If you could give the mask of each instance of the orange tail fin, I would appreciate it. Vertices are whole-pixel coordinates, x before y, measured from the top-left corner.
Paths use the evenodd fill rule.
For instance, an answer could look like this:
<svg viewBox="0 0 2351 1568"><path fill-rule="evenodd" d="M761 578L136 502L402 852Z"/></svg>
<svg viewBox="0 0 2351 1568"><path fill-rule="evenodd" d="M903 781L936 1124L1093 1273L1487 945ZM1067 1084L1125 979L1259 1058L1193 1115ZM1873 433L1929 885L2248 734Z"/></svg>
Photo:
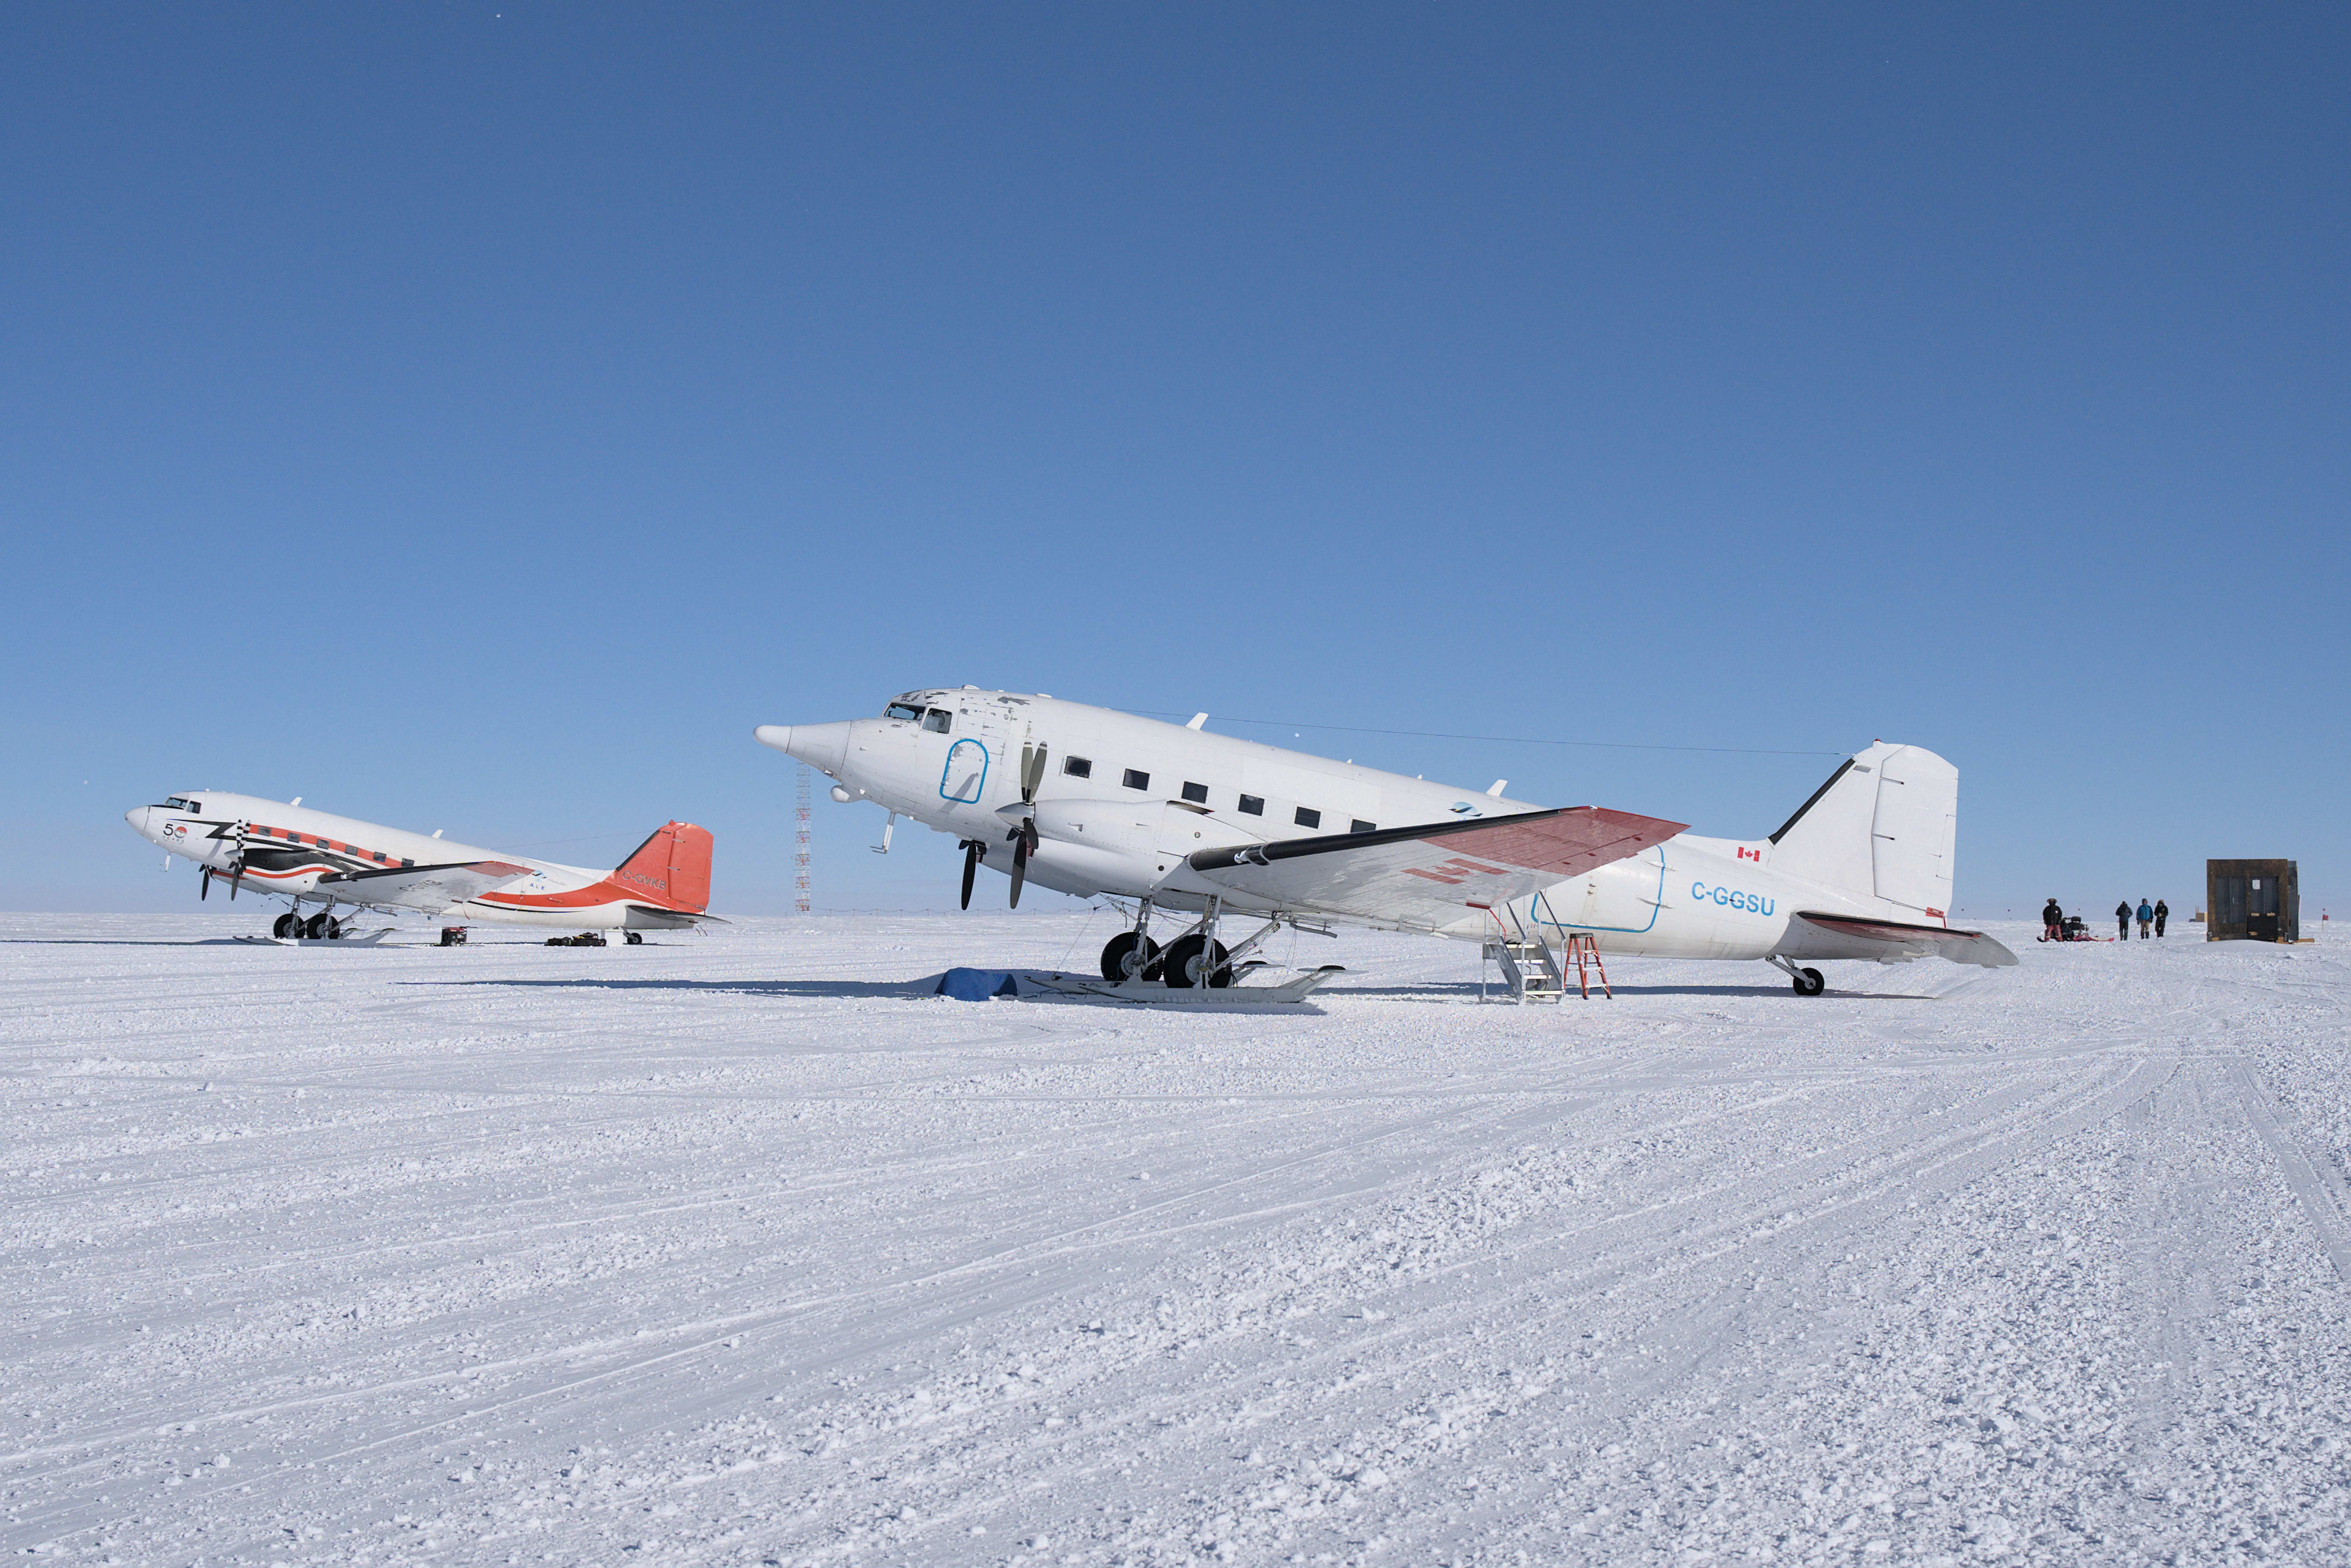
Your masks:
<svg viewBox="0 0 2351 1568"><path fill-rule="evenodd" d="M607 878L644 901L698 914L707 910L714 837L708 831L693 824L673 821L655 831Z"/></svg>

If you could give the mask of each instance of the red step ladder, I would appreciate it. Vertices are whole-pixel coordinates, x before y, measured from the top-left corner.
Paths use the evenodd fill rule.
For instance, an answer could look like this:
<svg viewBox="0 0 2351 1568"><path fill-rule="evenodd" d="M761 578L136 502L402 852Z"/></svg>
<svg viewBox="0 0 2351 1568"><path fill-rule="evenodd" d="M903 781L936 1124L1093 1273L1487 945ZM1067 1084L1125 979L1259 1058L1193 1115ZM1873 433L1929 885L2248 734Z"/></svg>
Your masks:
<svg viewBox="0 0 2351 1568"><path fill-rule="evenodd" d="M1594 937L1588 934L1570 934L1562 963L1563 969L1565 961L1572 960L1575 965L1582 996L1588 1000L1590 981L1586 967L1597 972L1605 998L1614 999Z"/></svg>

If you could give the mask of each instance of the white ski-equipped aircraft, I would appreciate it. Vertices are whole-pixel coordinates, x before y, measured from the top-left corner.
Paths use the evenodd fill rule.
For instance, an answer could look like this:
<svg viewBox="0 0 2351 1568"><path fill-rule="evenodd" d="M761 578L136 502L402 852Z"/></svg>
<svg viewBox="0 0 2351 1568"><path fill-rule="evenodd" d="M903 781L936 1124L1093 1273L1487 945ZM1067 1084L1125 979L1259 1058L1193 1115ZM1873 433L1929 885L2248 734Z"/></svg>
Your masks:
<svg viewBox="0 0 2351 1568"><path fill-rule="evenodd" d="M1876 743L1845 761L1776 833L1750 841L1698 838L1676 822L1596 807L1546 809L1502 797L1505 779L1479 793L1205 732L1205 714L1181 727L1051 697L966 688L908 691L874 719L757 728L757 739L831 776L837 801L869 800L962 841L966 908L979 864L1008 872L1015 906L1026 879L1078 897L1103 894L1137 900L1136 926L1112 939L1100 957L1106 980L1161 977L1170 988L1227 985L1242 957L1280 927L1352 924L1487 942L1560 976L1560 948L1588 936L1598 954L1767 960L1788 973L1798 994L1819 995L1823 977L1802 961L1850 958L1897 962L1929 955L1989 967L2014 964L2014 956L1991 936L1949 925L1958 773L1944 758L1917 747ZM1194 912L1200 917L1163 948L1149 934L1155 910ZM1254 915L1266 925L1228 951L1216 936L1221 915Z"/></svg>
<svg viewBox="0 0 2351 1568"><path fill-rule="evenodd" d="M331 815L301 806L206 789L130 810L125 818L141 835L202 867L201 899L215 879L226 881L232 900L242 887L289 898L292 906L272 927L275 937L324 939L343 936L337 908L423 912L458 923L488 923L625 931L632 943L643 930L677 929L718 917L706 915L713 837L699 826L674 821L664 825L615 869L601 871L498 853L381 825ZM306 902L320 907L305 918Z"/></svg>

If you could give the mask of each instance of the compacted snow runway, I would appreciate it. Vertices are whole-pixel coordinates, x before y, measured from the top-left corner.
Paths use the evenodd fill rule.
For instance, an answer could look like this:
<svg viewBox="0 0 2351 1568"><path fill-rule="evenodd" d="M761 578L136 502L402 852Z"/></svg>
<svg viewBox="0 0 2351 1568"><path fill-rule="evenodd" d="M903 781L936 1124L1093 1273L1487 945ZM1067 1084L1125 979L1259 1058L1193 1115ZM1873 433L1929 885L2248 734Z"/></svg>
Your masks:
<svg viewBox="0 0 2351 1568"><path fill-rule="evenodd" d="M469 949L295 950L225 941L258 920L245 910L184 917L0 916L0 1162L7 1208L0 1468L8 1550L80 1562L967 1563L1844 1561L2349 1561L2351 974L2345 946L2205 945L2192 925L2160 942L2050 948L2003 926L2020 969L1833 965L1828 997L1804 1000L1763 966L1621 962L1614 1001L1479 1006L1474 948L1361 934L1298 942L1297 961L1347 964L1315 1013L1211 1015L914 996L905 983L953 965L1086 968L1113 927L1107 915L866 916L767 921L633 948L551 949L489 933Z"/></svg>

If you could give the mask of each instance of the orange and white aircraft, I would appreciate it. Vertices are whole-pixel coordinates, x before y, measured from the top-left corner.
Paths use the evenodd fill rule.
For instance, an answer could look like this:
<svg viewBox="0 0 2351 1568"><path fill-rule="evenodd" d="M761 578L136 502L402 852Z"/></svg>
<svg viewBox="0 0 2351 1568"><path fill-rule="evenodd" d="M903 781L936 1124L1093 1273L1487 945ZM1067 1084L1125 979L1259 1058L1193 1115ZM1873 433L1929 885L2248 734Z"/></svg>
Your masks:
<svg viewBox="0 0 2351 1568"><path fill-rule="evenodd" d="M390 827L334 816L301 805L215 791L198 791L127 811L126 820L143 837L202 867L201 898L215 878L227 881L232 900L242 887L290 899L291 910L276 921L271 935L279 938L335 939L345 931L336 909L424 912L455 924L492 923L625 932L632 944L643 930L676 929L719 918L707 914L713 836L702 827L676 821L666 822L616 868L603 872L486 851ZM305 904L319 906L306 918Z"/></svg>

